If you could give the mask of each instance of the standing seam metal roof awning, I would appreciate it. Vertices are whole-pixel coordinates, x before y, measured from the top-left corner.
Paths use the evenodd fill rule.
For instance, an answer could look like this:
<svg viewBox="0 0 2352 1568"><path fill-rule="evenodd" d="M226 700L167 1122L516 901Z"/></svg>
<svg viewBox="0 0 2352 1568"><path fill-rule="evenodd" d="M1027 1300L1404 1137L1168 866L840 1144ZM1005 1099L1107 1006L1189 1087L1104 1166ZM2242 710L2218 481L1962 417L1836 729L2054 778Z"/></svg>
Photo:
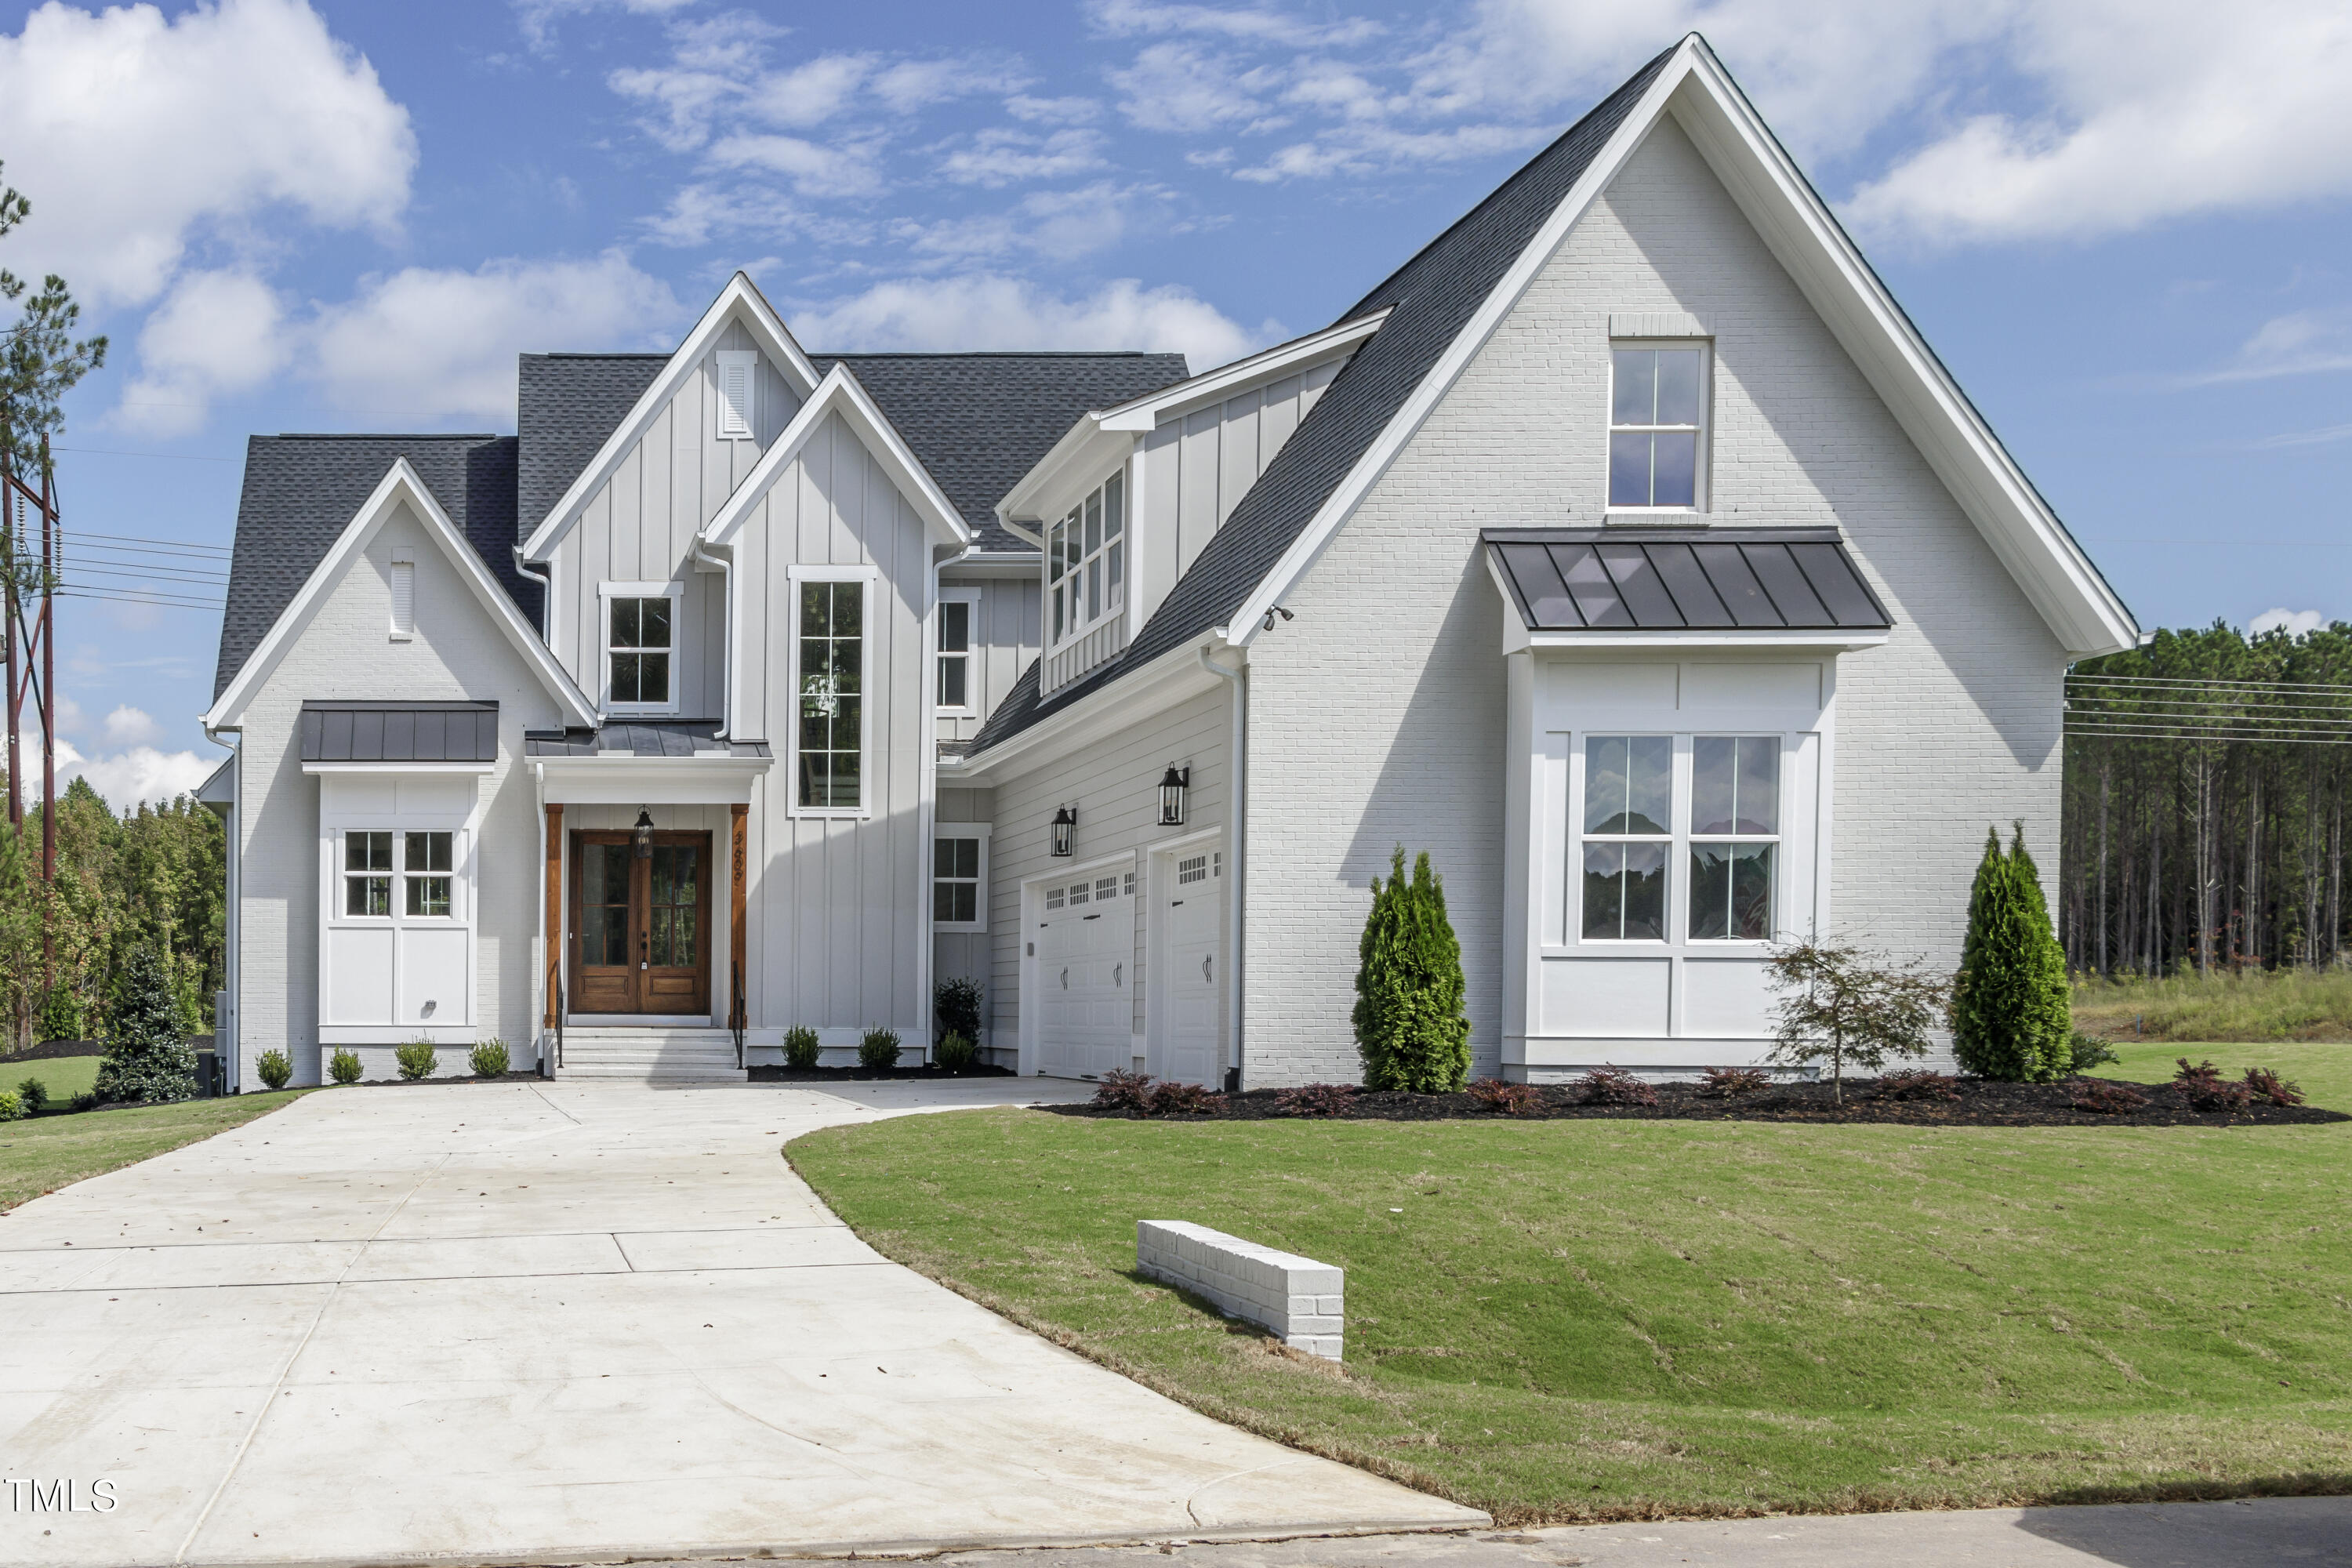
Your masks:
<svg viewBox="0 0 2352 1568"><path fill-rule="evenodd" d="M770 761L773 753L766 742L720 738L719 720L648 721L622 719L614 721L594 731L526 731L525 756L534 761L599 758L723 758L740 761Z"/></svg>
<svg viewBox="0 0 2352 1568"><path fill-rule="evenodd" d="M1811 528L1608 529L1489 530L1481 534L1530 630L1886 630L1892 620L1856 569L1836 530Z"/></svg>
<svg viewBox="0 0 2352 1568"><path fill-rule="evenodd" d="M494 701L397 702L342 700L305 700L299 718L299 743L301 763L495 763L499 704Z"/></svg>

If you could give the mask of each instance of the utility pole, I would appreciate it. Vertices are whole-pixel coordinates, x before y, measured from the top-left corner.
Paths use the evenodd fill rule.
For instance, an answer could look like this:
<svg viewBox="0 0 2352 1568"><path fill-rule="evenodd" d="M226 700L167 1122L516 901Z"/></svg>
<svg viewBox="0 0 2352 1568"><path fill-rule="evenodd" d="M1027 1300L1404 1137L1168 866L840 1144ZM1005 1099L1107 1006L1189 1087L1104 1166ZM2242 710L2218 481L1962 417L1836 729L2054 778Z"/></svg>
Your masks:
<svg viewBox="0 0 2352 1568"><path fill-rule="evenodd" d="M56 805L55 741L57 725L54 667L55 615L54 605L59 548L48 437L42 437L41 468L42 552L43 571L39 633L42 671L37 689L43 741L43 846L42 876L45 886L54 883L56 855Z"/></svg>

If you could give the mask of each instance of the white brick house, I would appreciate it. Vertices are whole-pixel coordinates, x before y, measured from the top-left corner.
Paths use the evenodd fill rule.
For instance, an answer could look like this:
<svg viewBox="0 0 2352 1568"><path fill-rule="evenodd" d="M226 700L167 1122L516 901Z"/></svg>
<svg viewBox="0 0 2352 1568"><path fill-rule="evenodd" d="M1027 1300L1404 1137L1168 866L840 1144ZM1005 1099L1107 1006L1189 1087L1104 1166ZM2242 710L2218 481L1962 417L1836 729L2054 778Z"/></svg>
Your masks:
<svg viewBox="0 0 2352 1568"><path fill-rule="evenodd" d="M1202 375L1155 355L809 355L740 276L672 355L527 355L517 437L257 438L249 463L211 731L237 748L206 795L232 817L232 1014L239 1081L275 1046L312 1082L331 1050L498 1036L551 1070L736 1071L805 1024L840 1060L871 1024L926 1045L936 979L980 979L994 1058L1023 1071L1271 1083L1353 1077L1352 984L1368 885L1397 845L1433 852L1465 954L1476 1071L1543 1080L1605 1061L1664 1072L1757 1058L1765 1044L1764 956L1773 938L1829 930L1948 963L1985 825L2017 818L2054 845L2063 667L2134 641L2135 625L1696 36L1654 61L1327 330Z"/></svg>

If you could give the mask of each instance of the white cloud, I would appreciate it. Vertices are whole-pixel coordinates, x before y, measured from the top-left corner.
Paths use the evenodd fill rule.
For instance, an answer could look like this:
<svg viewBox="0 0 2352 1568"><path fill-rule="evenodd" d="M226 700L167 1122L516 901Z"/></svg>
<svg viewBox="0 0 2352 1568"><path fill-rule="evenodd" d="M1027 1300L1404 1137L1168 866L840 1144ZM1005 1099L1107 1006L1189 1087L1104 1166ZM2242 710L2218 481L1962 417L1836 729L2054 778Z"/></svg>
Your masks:
<svg viewBox="0 0 2352 1568"><path fill-rule="evenodd" d="M266 282L246 272L201 271L181 275L167 300L149 315L138 339L140 373L124 391L117 419L121 424L159 436L183 435L203 426L214 396L248 391L279 371L288 358L281 301Z"/></svg>
<svg viewBox="0 0 2352 1568"><path fill-rule="evenodd" d="M161 737L161 729L152 716L142 710L123 703L110 712L104 721L104 731L109 742L119 746L150 744Z"/></svg>
<svg viewBox="0 0 2352 1568"><path fill-rule="evenodd" d="M985 274L947 279L883 282L852 297L794 310L790 322L800 340L833 351L1136 350L1184 353L1196 369L1225 363L1278 337L1280 329L1270 321L1253 333L1187 289L1173 285L1146 289L1138 279L1119 279L1079 299L1057 297L1022 279Z"/></svg>
<svg viewBox="0 0 2352 1568"><path fill-rule="evenodd" d="M1265 113L1265 104L1256 92L1273 85L1273 74L1263 68L1245 71L1190 44L1169 42L1150 45L1139 51L1130 66L1108 72L1109 81L1122 94L1118 108L1129 121L1144 130L1194 133L1255 119Z"/></svg>
<svg viewBox="0 0 2352 1568"><path fill-rule="evenodd" d="M796 127L814 126L835 117L846 107L855 92L872 77L877 58L871 54L838 54L820 57L792 68L761 79L750 96L757 112L774 124Z"/></svg>
<svg viewBox="0 0 2352 1568"><path fill-rule="evenodd" d="M2259 438L2248 444L2252 449L2284 449L2303 447L2333 445L2352 440L2352 424L2344 424L2305 431L2281 433Z"/></svg>
<svg viewBox="0 0 2352 1568"><path fill-rule="evenodd" d="M516 353L530 350L667 346L660 332L676 325L682 312L667 284L637 269L618 251L587 261L494 261L472 271L414 268L367 281L357 299L323 310L316 332L313 374L338 405L374 416L441 419L460 416L505 424L514 416Z"/></svg>
<svg viewBox="0 0 2352 1568"><path fill-rule="evenodd" d="M783 194L731 181L724 185L702 183L685 184L673 193L669 209L642 225L656 242L671 247L697 247L746 232L773 237L797 233L808 226L808 216Z"/></svg>
<svg viewBox="0 0 2352 1568"><path fill-rule="evenodd" d="M879 188L878 147L871 142L827 146L797 137L780 134L750 134L727 137L710 145L709 155L712 163L723 168L761 170L786 177L801 195L814 197L870 195Z"/></svg>
<svg viewBox="0 0 2352 1568"><path fill-rule="evenodd" d="M553 41L553 24L559 17L604 9L614 9L635 14L661 16L674 13L694 4L696 0L516 0L517 20L526 38L536 48L543 48Z"/></svg>
<svg viewBox="0 0 2352 1568"><path fill-rule="evenodd" d="M1031 79L1012 58L953 57L926 60L903 60L878 72L872 80L873 92L885 109L900 116L962 98L1016 89L1029 85Z"/></svg>
<svg viewBox="0 0 2352 1568"><path fill-rule="evenodd" d="M192 793L219 766L220 757L207 759L192 751L167 752L143 743L110 755L88 757L61 737L56 744L59 792L75 777L84 778L117 814L143 803L165 803L179 795Z"/></svg>
<svg viewBox="0 0 2352 1568"><path fill-rule="evenodd" d="M1042 138L1008 128L993 127L981 130L969 146L958 149L940 161L940 172L954 183L996 187L1013 182L1058 178L1105 167L1100 134L1083 129L1064 129Z"/></svg>
<svg viewBox="0 0 2352 1568"><path fill-rule="evenodd" d="M1095 100L1080 97L1040 98L1016 93L1003 101L1006 110L1017 120L1035 123L1076 124L1090 123L1100 116L1100 105Z"/></svg>
<svg viewBox="0 0 2352 1568"><path fill-rule="evenodd" d="M2300 638L2327 624L2326 616L2318 610L2295 611L2278 606L2250 618L2247 626L2249 636L2257 636L2275 630L2284 630L2292 637Z"/></svg>
<svg viewBox="0 0 2352 1568"><path fill-rule="evenodd" d="M1118 244L1130 235L1132 207L1147 195L1165 195L1157 187L1121 186L1104 180L1073 191L1034 191L1004 212L921 224L910 221L898 225L893 235L919 255L953 260L999 258L1016 251L1029 251L1063 259L1090 254Z"/></svg>
<svg viewBox="0 0 2352 1568"><path fill-rule="evenodd" d="M2190 386L2265 380L2280 377L2352 370L2352 309L2300 310L2267 320L2249 337L2228 365L2172 379L2171 385Z"/></svg>
<svg viewBox="0 0 2352 1568"><path fill-rule="evenodd" d="M391 228L406 205L416 151L406 111L385 92L372 66L337 40L301 0L227 0L186 10L168 20L153 5L119 6L95 16L54 0L29 14L21 35L0 37L0 148L6 149L8 180L33 201L32 220L8 241L18 273L63 272L89 302L141 303L163 292L193 238L210 232L239 238L245 227L278 207L326 226Z"/></svg>
<svg viewBox="0 0 2352 1568"><path fill-rule="evenodd" d="M1328 46L1360 42L1383 33L1381 24L1361 17L1318 23L1294 16L1270 6L1223 7L1192 4L1160 4L1146 0L1097 0L1088 8L1088 17L1097 30L1114 36L1189 33L1212 35L1291 47Z"/></svg>

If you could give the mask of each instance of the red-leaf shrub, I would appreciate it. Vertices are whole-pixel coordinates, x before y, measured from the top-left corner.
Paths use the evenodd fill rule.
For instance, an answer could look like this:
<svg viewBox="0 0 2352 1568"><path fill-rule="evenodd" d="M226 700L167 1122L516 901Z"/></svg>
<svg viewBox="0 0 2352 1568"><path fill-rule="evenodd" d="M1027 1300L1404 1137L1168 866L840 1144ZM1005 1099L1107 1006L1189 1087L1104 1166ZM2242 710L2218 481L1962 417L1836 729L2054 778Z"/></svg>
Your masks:
<svg viewBox="0 0 2352 1568"><path fill-rule="evenodd" d="M1540 1108L1541 1097L1534 1086L1495 1079L1475 1080L1467 1086L1467 1091L1484 1110L1511 1115L1528 1115Z"/></svg>
<svg viewBox="0 0 2352 1568"><path fill-rule="evenodd" d="M2244 1073L2243 1085L2251 1097L2264 1100L2275 1107L2291 1107L2304 1103L2305 1098L2297 1084L2282 1079L2272 1069L2264 1068L2248 1068Z"/></svg>
<svg viewBox="0 0 2352 1568"><path fill-rule="evenodd" d="M2193 1067L2184 1058L2177 1058L2178 1070L2172 1087L2196 1109L2213 1112L2245 1109L2253 1093L2246 1084L2225 1079L2209 1058Z"/></svg>
<svg viewBox="0 0 2352 1568"><path fill-rule="evenodd" d="M1603 1067L1590 1071L1579 1082L1582 1102L1587 1104L1653 1107L1658 1104L1656 1090L1649 1083L1630 1072Z"/></svg>
<svg viewBox="0 0 2352 1568"><path fill-rule="evenodd" d="M1703 1083L1699 1092L1706 1096L1736 1098L1763 1091L1771 1086L1773 1079L1767 1069L1734 1068L1711 1068L1705 1070Z"/></svg>
<svg viewBox="0 0 2352 1568"><path fill-rule="evenodd" d="M1163 1081L1151 1087L1145 1100L1148 1113L1154 1116L1209 1114L1224 1109L1224 1097L1195 1083Z"/></svg>
<svg viewBox="0 0 2352 1568"><path fill-rule="evenodd" d="M2128 1085L2102 1079L2078 1079L2072 1084L2073 1092L2070 1102L2074 1109L2084 1111L2109 1115L2129 1114L2144 1109L2149 1104L2148 1097Z"/></svg>
<svg viewBox="0 0 2352 1568"><path fill-rule="evenodd" d="M1885 1100L1928 1100L1956 1101L1961 1098L1956 1080L1949 1075L1925 1068L1898 1070L1883 1074L1873 1098Z"/></svg>
<svg viewBox="0 0 2352 1568"><path fill-rule="evenodd" d="M1355 1085L1325 1083L1302 1086L1279 1091L1275 1106L1279 1114L1295 1117L1327 1118L1341 1116L1351 1107L1357 1091Z"/></svg>
<svg viewBox="0 0 2352 1568"><path fill-rule="evenodd" d="M1116 1069L1101 1075L1092 1102L1096 1108L1123 1111L1139 1117L1148 1113L1150 1090L1152 1080L1149 1074Z"/></svg>

